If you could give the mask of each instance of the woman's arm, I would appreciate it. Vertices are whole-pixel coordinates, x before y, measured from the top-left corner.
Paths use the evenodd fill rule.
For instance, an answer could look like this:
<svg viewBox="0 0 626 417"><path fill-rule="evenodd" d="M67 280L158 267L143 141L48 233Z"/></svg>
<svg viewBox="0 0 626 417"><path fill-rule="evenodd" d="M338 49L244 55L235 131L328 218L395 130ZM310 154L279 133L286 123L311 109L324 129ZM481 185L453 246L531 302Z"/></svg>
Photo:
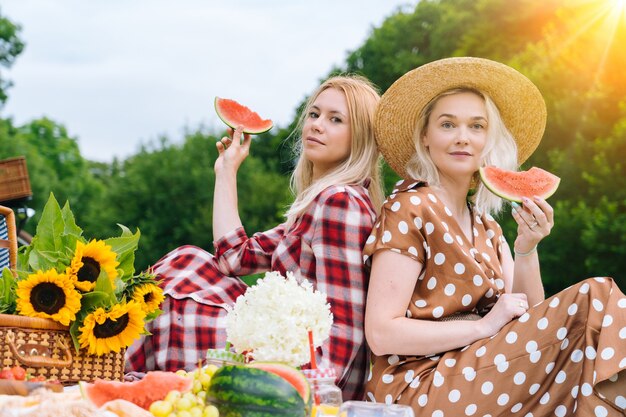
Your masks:
<svg viewBox="0 0 626 417"><path fill-rule="evenodd" d="M502 242L502 256L503 276L504 276L506 292L525 293L530 307L544 300L545 295L541 279L538 252L534 250L526 256L516 256L515 261L511 254L511 250L507 242Z"/></svg>
<svg viewBox="0 0 626 417"><path fill-rule="evenodd" d="M228 133L232 133L233 138L225 137L220 141L216 143L217 150L219 155L214 165L215 175L215 183L213 207L213 233L214 239L216 242L229 232L242 226L238 211L237 184L237 173L240 166L249 153L250 143L250 135L244 133L242 141L242 133L243 127L239 126L234 132L230 128Z"/></svg>
<svg viewBox="0 0 626 417"><path fill-rule="evenodd" d="M535 305L546 299L541 279L539 260L536 248L539 242L550 233L554 223L552 207L544 200L537 197L532 200L525 199L522 208L513 209L513 216L518 224L518 234L514 246L515 257L513 279L513 291L527 294L529 305Z"/></svg>
<svg viewBox="0 0 626 417"><path fill-rule="evenodd" d="M213 229L215 253L218 267L223 274L230 276L240 276L268 270L271 265L272 254L284 233L284 226L280 225L263 233L256 233L252 238L248 238L243 228L238 211L237 180L237 171L249 153L251 139L249 134L243 134L241 125L236 130L228 129L233 138L225 137L215 144L219 154L214 166L216 174L213 207Z"/></svg>
<svg viewBox="0 0 626 417"><path fill-rule="evenodd" d="M234 230L227 233L219 240L214 242L215 252L215 256L219 270L224 274L228 276L242 276L270 270L273 255L277 246L283 237L285 232L285 225L281 224L267 231L255 233L252 237L248 237L243 227L239 227Z"/></svg>
<svg viewBox="0 0 626 417"><path fill-rule="evenodd" d="M428 355L462 347L485 336L480 333L480 327L476 321L461 321L439 322L406 318L406 311L423 265L410 257L387 250L377 251L373 259L366 304L365 329L368 344L374 354L379 355L393 354L404 355Z"/></svg>
<svg viewBox="0 0 626 417"><path fill-rule="evenodd" d="M388 250L382 250L375 253L373 260L366 305L365 326L366 337L372 352L378 355L394 354L403 355L426 355L439 353L463 347L475 341L495 334L507 323L523 314L527 310L519 305L521 301L525 303L526 297L520 294L503 294L488 314L479 321L432 321L407 318L405 315L419 275L422 269L421 263L407 256Z"/></svg>

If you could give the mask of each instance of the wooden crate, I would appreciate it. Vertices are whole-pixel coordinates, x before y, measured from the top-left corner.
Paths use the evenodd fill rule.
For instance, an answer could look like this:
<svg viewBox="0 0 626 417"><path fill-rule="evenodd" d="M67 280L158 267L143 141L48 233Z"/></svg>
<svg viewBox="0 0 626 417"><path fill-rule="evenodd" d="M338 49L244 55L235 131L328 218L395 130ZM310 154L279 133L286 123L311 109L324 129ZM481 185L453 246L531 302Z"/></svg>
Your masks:
<svg viewBox="0 0 626 417"><path fill-rule="evenodd" d="M0 160L0 201L4 202L28 197L32 196L32 193L25 157L21 156L2 160Z"/></svg>

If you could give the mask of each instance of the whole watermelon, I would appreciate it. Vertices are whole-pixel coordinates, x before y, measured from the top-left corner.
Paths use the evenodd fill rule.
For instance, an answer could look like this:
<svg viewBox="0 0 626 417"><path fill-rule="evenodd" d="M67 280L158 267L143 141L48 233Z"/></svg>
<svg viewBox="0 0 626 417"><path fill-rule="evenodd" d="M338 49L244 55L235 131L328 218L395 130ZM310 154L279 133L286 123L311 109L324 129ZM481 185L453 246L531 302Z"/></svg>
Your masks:
<svg viewBox="0 0 626 417"><path fill-rule="evenodd" d="M264 370L242 365L222 366L212 377L207 392L206 400L217 407L221 417L303 417L308 416L307 405L298 391L284 378Z"/></svg>

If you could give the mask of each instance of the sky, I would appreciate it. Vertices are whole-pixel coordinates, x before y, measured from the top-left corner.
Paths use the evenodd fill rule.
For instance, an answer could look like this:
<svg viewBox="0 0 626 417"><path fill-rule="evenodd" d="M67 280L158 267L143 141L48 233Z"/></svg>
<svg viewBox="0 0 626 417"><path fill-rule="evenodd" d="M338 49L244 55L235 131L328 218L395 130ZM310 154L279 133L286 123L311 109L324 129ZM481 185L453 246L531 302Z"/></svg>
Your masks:
<svg viewBox="0 0 626 417"><path fill-rule="evenodd" d="M263 117L272 119L277 126L285 126L294 118L297 105L312 92L333 67L343 65L350 51L357 49L384 19L401 7L410 10L417 0L176 0L1 0L0 7L2 15L22 26L21 37L27 46L10 70L2 69L3 76L15 84L8 92L9 99L0 115L13 118L15 125L21 125L41 117L47 117L65 126L70 136L77 139L82 156L93 161L111 162L115 157L122 159L137 153L141 144L148 144L165 134L174 143L182 141L186 130L223 128L213 108L214 96L234 99L256 111Z"/></svg>

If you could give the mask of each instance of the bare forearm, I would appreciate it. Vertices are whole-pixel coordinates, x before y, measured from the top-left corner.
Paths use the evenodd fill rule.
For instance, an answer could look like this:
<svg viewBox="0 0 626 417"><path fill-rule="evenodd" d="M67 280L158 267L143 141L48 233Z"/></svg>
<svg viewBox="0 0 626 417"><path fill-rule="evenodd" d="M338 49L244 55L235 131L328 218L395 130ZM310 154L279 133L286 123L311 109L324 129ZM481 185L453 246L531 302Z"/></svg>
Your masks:
<svg viewBox="0 0 626 417"><path fill-rule="evenodd" d="M526 293L528 301L530 306L536 305L545 299L545 294L541 279L539 260L537 250L526 256L516 256L514 265L513 293Z"/></svg>
<svg viewBox="0 0 626 417"><path fill-rule="evenodd" d="M218 240L231 231L242 225L238 211L237 182L236 171L228 173L216 173L213 207L213 236L214 240Z"/></svg>
<svg viewBox="0 0 626 417"><path fill-rule="evenodd" d="M476 321L464 320L443 322L439 321L418 320L405 318L397 318L383 324L366 326L366 335L369 346L376 355L394 354L403 355L428 355L452 350L466 346L480 339L488 336L480 320Z"/></svg>

